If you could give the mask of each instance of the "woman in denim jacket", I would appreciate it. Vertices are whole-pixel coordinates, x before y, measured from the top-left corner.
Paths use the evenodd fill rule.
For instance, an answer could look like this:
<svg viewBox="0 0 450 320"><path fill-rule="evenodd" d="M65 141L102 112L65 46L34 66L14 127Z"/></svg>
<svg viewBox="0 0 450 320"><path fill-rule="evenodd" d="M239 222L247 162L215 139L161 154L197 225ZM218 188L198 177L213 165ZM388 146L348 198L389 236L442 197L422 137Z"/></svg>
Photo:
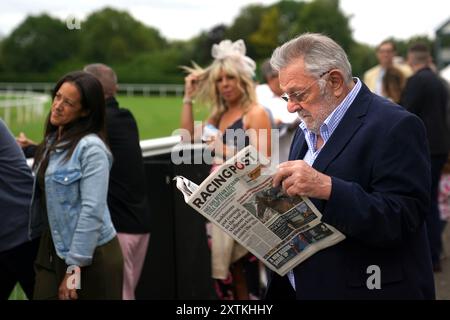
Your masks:
<svg viewBox="0 0 450 320"><path fill-rule="evenodd" d="M36 175L32 203L32 209L30 221L30 236L44 229L36 262L36 272L35 299L121 299L123 259L107 205L108 180L112 157L105 143L105 105L102 87L95 77L87 73L79 71L70 73L59 80L54 89L51 110L47 119L44 139L36 151L34 169Z"/></svg>

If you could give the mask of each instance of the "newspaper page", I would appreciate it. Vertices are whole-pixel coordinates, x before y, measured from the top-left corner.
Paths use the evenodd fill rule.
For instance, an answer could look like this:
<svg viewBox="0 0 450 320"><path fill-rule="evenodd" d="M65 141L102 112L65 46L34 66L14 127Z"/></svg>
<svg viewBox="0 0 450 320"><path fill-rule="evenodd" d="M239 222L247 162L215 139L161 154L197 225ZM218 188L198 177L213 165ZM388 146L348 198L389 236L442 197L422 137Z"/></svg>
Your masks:
<svg viewBox="0 0 450 320"><path fill-rule="evenodd" d="M175 177L177 188L183 193L186 203L219 227L258 258L269 268L282 276L316 252L337 243L345 238L343 234L331 226L321 222L321 214L307 197L290 197L284 194L280 188L272 188L272 176L264 172L263 163L268 163L267 159L260 155L254 147L250 145L242 150L222 165L202 182L200 186L181 176Z"/></svg>

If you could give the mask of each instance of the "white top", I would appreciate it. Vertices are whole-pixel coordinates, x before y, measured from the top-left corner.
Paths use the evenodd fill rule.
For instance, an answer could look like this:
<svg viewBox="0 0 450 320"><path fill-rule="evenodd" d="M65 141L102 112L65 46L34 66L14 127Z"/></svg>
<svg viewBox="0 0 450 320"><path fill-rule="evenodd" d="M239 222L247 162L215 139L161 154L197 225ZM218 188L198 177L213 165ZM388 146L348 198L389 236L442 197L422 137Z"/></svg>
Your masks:
<svg viewBox="0 0 450 320"><path fill-rule="evenodd" d="M287 102L278 96L273 93L270 88L267 84L261 84L256 87L256 93L258 101L263 107L269 110L272 114L274 120L279 120L283 123L288 124L295 122L298 118L297 113L290 113L287 108Z"/></svg>

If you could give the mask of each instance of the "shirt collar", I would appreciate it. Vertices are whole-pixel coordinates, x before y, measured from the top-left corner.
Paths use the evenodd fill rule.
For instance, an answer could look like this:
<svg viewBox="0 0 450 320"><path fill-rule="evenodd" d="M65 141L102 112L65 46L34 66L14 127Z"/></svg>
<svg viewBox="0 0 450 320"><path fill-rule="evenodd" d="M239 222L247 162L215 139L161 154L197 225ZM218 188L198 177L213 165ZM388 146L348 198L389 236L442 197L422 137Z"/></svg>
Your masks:
<svg viewBox="0 0 450 320"><path fill-rule="evenodd" d="M362 86L361 82L359 78L356 77L352 79L356 84L344 99L333 111L325 120L320 129L321 136L325 144L339 124L350 106L353 102L360 90ZM305 135L306 140L307 138L308 146L310 147L315 145L315 140L317 139L316 134L307 129L306 125L302 120L299 125ZM312 141L308 141L309 138Z"/></svg>

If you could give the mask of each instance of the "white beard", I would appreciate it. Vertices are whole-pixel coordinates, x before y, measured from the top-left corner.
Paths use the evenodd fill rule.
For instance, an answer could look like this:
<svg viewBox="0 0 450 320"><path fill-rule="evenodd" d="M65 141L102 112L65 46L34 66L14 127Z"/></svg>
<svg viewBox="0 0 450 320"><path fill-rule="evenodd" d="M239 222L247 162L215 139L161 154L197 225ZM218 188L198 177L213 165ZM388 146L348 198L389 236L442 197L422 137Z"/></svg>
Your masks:
<svg viewBox="0 0 450 320"><path fill-rule="evenodd" d="M316 134L320 134L320 128L324 122L327 117L334 111L337 106L334 97L326 92L321 97L317 104L319 105L317 114L315 118L312 118L311 113L303 109L297 112L299 117L306 125L308 130Z"/></svg>

